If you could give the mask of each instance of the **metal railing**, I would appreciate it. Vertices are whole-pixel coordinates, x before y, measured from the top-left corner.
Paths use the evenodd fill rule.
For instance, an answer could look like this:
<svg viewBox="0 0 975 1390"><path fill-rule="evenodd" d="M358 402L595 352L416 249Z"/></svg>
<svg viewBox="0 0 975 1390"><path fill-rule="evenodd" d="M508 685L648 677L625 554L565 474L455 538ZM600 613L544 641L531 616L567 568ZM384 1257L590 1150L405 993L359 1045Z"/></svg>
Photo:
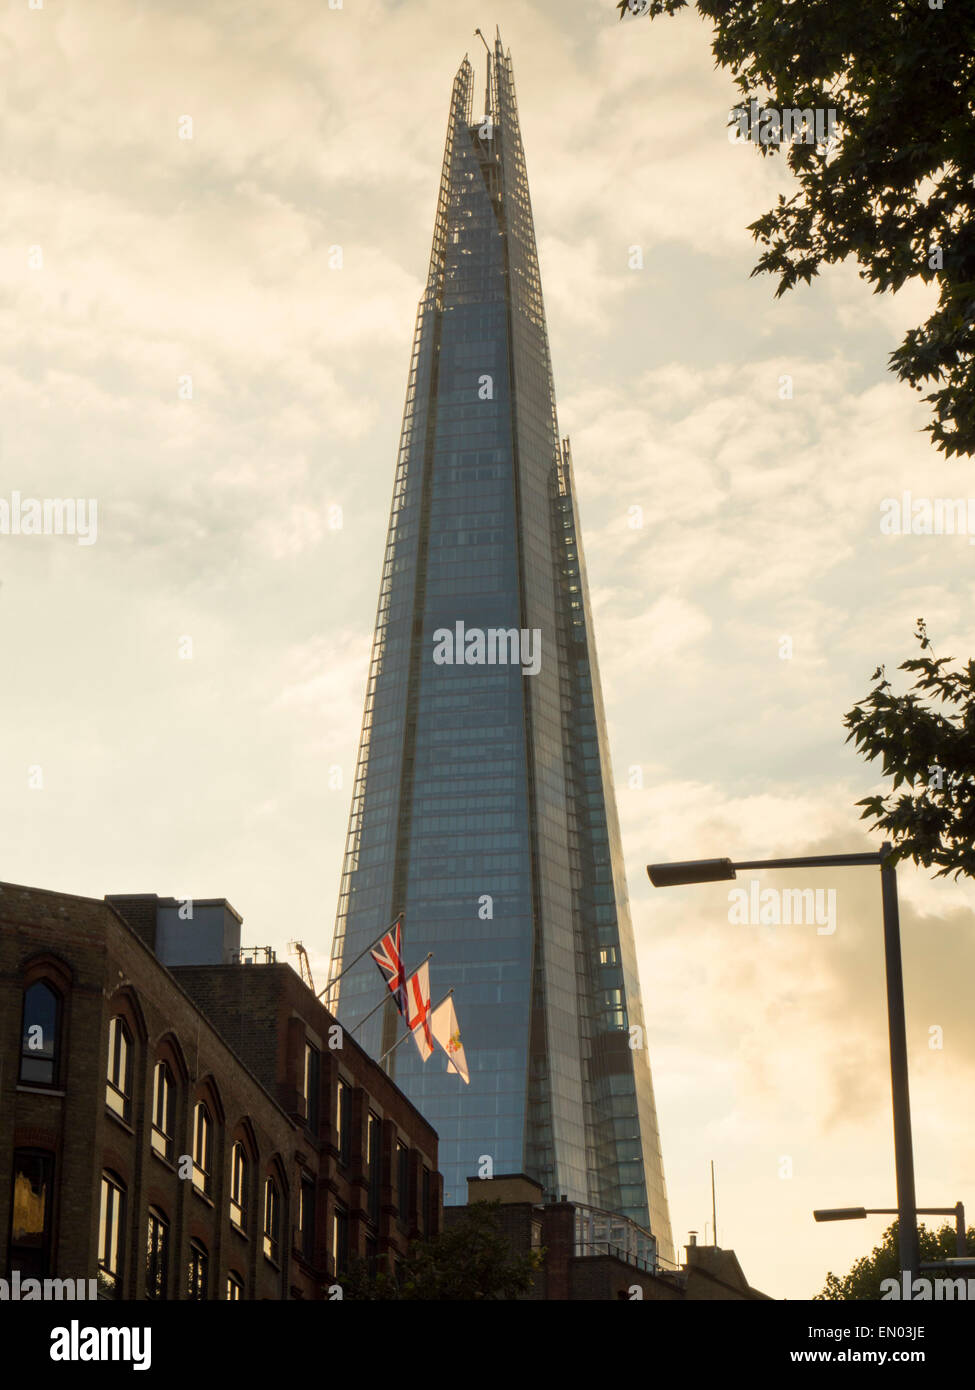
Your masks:
<svg viewBox="0 0 975 1390"><path fill-rule="evenodd" d="M576 1204L574 1252L578 1256L611 1255L626 1263L650 1273L656 1273L658 1268L657 1242L652 1233L620 1214L581 1204Z"/></svg>

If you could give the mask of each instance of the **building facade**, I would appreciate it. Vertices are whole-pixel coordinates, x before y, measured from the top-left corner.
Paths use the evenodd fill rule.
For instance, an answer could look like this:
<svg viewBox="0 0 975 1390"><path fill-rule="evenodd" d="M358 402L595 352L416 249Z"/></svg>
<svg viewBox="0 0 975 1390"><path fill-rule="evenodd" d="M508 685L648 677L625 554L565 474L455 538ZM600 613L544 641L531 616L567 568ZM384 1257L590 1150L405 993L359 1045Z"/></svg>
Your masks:
<svg viewBox="0 0 975 1390"><path fill-rule="evenodd" d="M327 1139L328 1157L320 1177L328 1189L343 1232L336 1237L334 1214L329 1269L341 1273L350 1251L367 1260L372 1268L395 1271L411 1239L433 1237L441 1226L442 1180L437 1168L437 1135L425 1119L285 963L250 966L175 967L172 974L286 1112Z"/></svg>
<svg viewBox="0 0 975 1390"><path fill-rule="evenodd" d="M467 1203L486 1202L494 1206L496 1224L516 1257L539 1251L540 1268L534 1273L532 1290L522 1298L534 1301L768 1301L768 1296L750 1286L733 1251L698 1245L693 1235L682 1266L665 1267L658 1260L655 1237L620 1215L564 1200L546 1203L541 1186L523 1174L510 1174L487 1180L469 1179ZM451 1206L443 1213L447 1227L463 1220L468 1207Z"/></svg>
<svg viewBox="0 0 975 1390"><path fill-rule="evenodd" d="M620 1213L654 1233L664 1258L672 1258L672 1240L569 449L559 430L530 200L510 59L498 38L487 62L483 117L474 118L476 74L465 58L454 82L428 280L417 317L333 949L332 975L345 972L327 1001L377 1059L394 1043L398 1022L392 1004L365 1022L378 997L375 965L354 958L403 911L406 966L415 967L429 952L433 1001L452 987L472 1076L467 1088L436 1059L424 1064L409 1043L391 1055L390 1074L437 1128L447 1203L463 1203L471 1172L527 1172L549 1193Z"/></svg>
<svg viewBox="0 0 975 1390"><path fill-rule="evenodd" d="M440 1192L435 1133L370 1058L347 1037L288 965L165 965L156 953L185 962L198 935L197 958L239 957L239 916L221 899L195 907L145 895L100 901L2 883L0 887L0 1275L96 1282L101 1298L242 1299L332 1298L352 1254L392 1271L413 1237L439 1228Z"/></svg>

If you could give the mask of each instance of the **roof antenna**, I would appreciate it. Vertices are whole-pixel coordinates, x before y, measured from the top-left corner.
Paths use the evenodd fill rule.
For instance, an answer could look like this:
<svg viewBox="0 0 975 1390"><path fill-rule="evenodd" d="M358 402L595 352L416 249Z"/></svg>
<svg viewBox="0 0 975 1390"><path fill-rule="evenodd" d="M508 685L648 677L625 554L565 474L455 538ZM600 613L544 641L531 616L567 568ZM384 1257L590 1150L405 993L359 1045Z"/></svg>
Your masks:
<svg viewBox="0 0 975 1390"><path fill-rule="evenodd" d="M491 114L491 51L481 30L478 28L474 30L475 36L480 36L487 52L486 73L485 114L489 118Z"/></svg>
<svg viewBox="0 0 975 1390"><path fill-rule="evenodd" d="M716 1222L715 1176L714 1161L711 1159L711 1176L712 1198L712 1238L715 1246L717 1249Z"/></svg>

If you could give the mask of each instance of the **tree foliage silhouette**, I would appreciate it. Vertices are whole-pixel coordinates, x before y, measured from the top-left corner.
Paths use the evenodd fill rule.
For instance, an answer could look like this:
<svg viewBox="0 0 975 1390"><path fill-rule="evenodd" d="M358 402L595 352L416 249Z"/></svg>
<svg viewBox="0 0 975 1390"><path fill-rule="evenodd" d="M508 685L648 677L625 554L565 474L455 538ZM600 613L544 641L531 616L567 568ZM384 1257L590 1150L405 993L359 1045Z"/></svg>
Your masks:
<svg viewBox="0 0 975 1390"><path fill-rule="evenodd" d="M844 723L858 751L870 761L880 760L883 775L892 779L891 791L861 799L862 815L889 836L894 847L893 860L910 857L919 865L938 868L935 876L975 876L975 660L956 670L950 657L934 658L924 621L919 619L916 634L923 655L902 663L899 669L914 674L913 688L905 694L896 694L882 666L873 671L874 688L845 715Z"/></svg>
<svg viewBox="0 0 975 1390"><path fill-rule="evenodd" d="M526 1255L515 1255L499 1223L500 1203L477 1202L468 1207L463 1218L443 1230L437 1237L412 1244L396 1278L384 1272L371 1274L364 1260L353 1261L348 1274L339 1279L345 1299L465 1301L510 1300L531 1291L534 1273L540 1268L543 1251L534 1251Z"/></svg>
<svg viewBox="0 0 975 1390"><path fill-rule="evenodd" d="M857 1260L846 1275L838 1276L832 1272L828 1272L823 1289L813 1299L824 1301L851 1300L880 1300L882 1296L882 1280L895 1279L900 1286L901 1278L897 1239L898 1224L896 1219L884 1233L881 1243L874 1248L870 1255ZM955 1227L947 1223L937 1231L930 1231L922 1224L918 1227L921 1262L942 1260L957 1256ZM966 1233L968 1254L975 1254L975 1228L969 1228ZM947 1270L940 1277L950 1277ZM963 1276L970 1271L962 1271Z"/></svg>
<svg viewBox="0 0 975 1390"><path fill-rule="evenodd" d="M777 296L817 275L821 266L854 256L874 292L895 291L911 280L938 286L938 306L923 324L909 330L888 365L914 388L937 387L923 398L933 407L928 432L946 457L975 452L975 232L972 217L975 189L975 7L937 0L807 0L787 6L776 0L697 0L696 11L712 26L715 63L731 72L738 90L737 106L836 111L835 143L756 143L761 155L772 158L783 151L799 188L748 227L764 249L753 272L778 275ZM688 7L687 0L617 0L621 19L669 17Z"/></svg>

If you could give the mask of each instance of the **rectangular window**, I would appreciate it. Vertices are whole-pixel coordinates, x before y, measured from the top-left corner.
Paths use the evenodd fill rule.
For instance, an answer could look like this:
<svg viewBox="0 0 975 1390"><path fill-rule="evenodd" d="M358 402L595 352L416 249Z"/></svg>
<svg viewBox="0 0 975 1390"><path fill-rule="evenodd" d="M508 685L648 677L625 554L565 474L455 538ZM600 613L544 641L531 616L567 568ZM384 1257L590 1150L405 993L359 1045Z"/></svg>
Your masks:
<svg viewBox="0 0 975 1390"><path fill-rule="evenodd" d="M430 1213L431 1177L430 1170L423 1165L422 1174L420 1223L420 1228L423 1235L428 1236L430 1227Z"/></svg>
<svg viewBox="0 0 975 1390"><path fill-rule="evenodd" d="M14 1152L10 1249L10 1269L19 1268L21 1276L42 1279L49 1276L53 1194L53 1155L33 1150L20 1150Z"/></svg>
<svg viewBox="0 0 975 1390"><path fill-rule="evenodd" d="M242 1279L235 1272L231 1271L228 1275L226 1289L226 1299L229 1301L243 1301L244 1288Z"/></svg>
<svg viewBox="0 0 975 1390"><path fill-rule="evenodd" d="M346 1270L348 1263L348 1215L344 1209L336 1207L333 1214L331 1251L334 1274L340 1274Z"/></svg>
<svg viewBox="0 0 975 1390"><path fill-rule="evenodd" d="M300 1184L299 1195L299 1223L300 1245L302 1256L309 1263L314 1263L315 1247L315 1215L316 1189L314 1180L309 1177L303 1177Z"/></svg>
<svg viewBox="0 0 975 1390"><path fill-rule="evenodd" d="M350 1138L349 1123L349 1111L350 1087L340 1079L337 1088L336 1115L336 1142L338 1153L338 1160L340 1164L347 1165L349 1161Z"/></svg>
<svg viewBox="0 0 975 1390"><path fill-rule="evenodd" d="M304 1072L304 1090L306 1127L317 1136L319 1125L320 1061L320 1053L311 1044L306 1042L305 1047Z"/></svg>
<svg viewBox="0 0 975 1390"><path fill-rule="evenodd" d="M122 1268L125 1193L120 1183L104 1172L101 1179L98 1257L98 1279L99 1295L106 1297L117 1297L120 1291Z"/></svg>
<svg viewBox="0 0 975 1390"><path fill-rule="evenodd" d="M397 1140L396 1150L397 1168L397 1194L398 1216L401 1222L406 1222L408 1218L408 1148Z"/></svg>
<svg viewBox="0 0 975 1390"><path fill-rule="evenodd" d="M146 1297L155 1300L164 1300L167 1296L167 1282L169 1247L169 1225L164 1216L154 1208L150 1208L148 1219L146 1257Z"/></svg>
<svg viewBox="0 0 975 1390"><path fill-rule="evenodd" d="M367 1156L369 1187L368 1192L368 1216L371 1223L378 1224L379 1216L381 1181L381 1149L380 1145L381 1125L377 1116L370 1112L367 1121Z"/></svg>

